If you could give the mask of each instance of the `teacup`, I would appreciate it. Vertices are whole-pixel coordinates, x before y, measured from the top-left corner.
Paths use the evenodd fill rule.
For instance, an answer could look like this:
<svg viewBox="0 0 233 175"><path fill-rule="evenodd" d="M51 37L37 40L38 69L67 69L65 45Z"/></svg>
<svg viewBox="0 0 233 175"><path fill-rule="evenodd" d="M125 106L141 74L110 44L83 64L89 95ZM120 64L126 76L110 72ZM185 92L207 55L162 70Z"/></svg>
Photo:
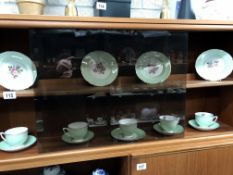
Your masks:
<svg viewBox="0 0 233 175"><path fill-rule="evenodd" d="M68 136L74 139L78 140L82 139L87 135L88 129L88 124L85 122L75 122L68 124L68 127L64 128L63 127L63 132Z"/></svg>
<svg viewBox="0 0 233 175"><path fill-rule="evenodd" d="M196 112L195 115L195 120L197 124L201 127L207 127L211 125L218 120L218 117L216 116L214 116L214 114L207 112Z"/></svg>
<svg viewBox="0 0 233 175"><path fill-rule="evenodd" d="M135 131L137 128L137 120L133 118L127 118L119 120L119 126L122 132L123 137L128 138L136 137L135 136Z"/></svg>
<svg viewBox="0 0 233 175"><path fill-rule="evenodd" d="M177 127L180 119L178 119L180 118L172 115L162 115L160 116L159 117L160 121L160 125L162 128L164 130L168 132L170 131L170 132L175 130Z"/></svg>
<svg viewBox="0 0 233 175"><path fill-rule="evenodd" d="M22 146L26 141L28 137L28 128L26 127L14 127L16 128L12 128L0 133L1 138L5 141L8 145L17 147L18 146Z"/></svg>

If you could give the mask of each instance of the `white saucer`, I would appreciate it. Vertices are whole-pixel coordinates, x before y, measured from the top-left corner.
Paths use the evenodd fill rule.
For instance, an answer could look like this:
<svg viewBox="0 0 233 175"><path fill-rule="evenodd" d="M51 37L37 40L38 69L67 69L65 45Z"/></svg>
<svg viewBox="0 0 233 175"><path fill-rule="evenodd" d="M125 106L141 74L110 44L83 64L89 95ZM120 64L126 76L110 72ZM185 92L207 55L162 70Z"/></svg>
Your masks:
<svg viewBox="0 0 233 175"><path fill-rule="evenodd" d="M217 122L215 122L209 126L205 127L200 127L193 118L192 120L188 120L190 121L188 122L190 126L191 126L196 129L202 131L209 131L214 130L220 127L220 124Z"/></svg>
<svg viewBox="0 0 233 175"><path fill-rule="evenodd" d="M37 140L37 138L35 136L29 135L27 140L23 145L19 146L12 146L8 145L5 141L1 141L0 144L0 150L8 152L11 152L23 150L33 145Z"/></svg>

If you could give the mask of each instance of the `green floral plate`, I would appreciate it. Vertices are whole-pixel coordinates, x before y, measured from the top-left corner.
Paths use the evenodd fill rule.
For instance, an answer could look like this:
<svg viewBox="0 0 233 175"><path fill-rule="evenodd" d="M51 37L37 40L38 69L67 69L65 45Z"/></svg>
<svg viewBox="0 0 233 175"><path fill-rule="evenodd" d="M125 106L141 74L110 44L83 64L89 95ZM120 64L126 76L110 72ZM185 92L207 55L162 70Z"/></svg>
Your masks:
<svg viewBox="0 0 233 175"><path fill-rule="evenodd" d="M0 54L0 85L10 90L23 90L28 88L33 85L36 79L37 75L37 71L35 66L31 59L29 58L25 55L21 53L13 51L8 51Z"/></svg>
<svg viewBox="0 0 233 175"><path fill-rule="evenodd" d="M95 51L91 52L84 57L81 64L81 73L83 77L86 81L92 85L97 86L105 86L110 84L117 78L118 72L118 66L116 61L114 57L110 54L104 51Z"/></svg>
<svg viewBox="0 0 233 175"><path fill-rule="evenodd" d="M232 56L228 53L222 50L218 49L210 49L200 54L196 60L195 67L197 72L199 76L206 80L212 81L216 81L224 79L229 75L230 75L233 69L233 63Z"/></svg>
<svg viewBox="0 0 233 175"><path fill-rule="evenodd" d="M146 83L151 84L155 84L160 83L166 80L169 76L171 72L171 63L169 59L162 53L155 51L149 51L151 52L147 52L141 55L138 59L135 66L136 75L137 75L139 79Z"/></svg>

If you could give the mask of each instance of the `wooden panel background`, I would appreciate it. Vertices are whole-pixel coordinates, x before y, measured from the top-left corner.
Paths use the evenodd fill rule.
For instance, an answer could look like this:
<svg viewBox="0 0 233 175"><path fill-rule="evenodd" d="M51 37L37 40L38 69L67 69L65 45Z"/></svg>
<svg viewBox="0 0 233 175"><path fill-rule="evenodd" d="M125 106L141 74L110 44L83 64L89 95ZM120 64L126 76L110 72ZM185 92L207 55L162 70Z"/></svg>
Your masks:
<svg viewBox="0 0 233 175"><path fill-rule="evenodd" d="M211 112L217 115L219 115L221 110L221 106L219 106L219 100L220 88L210 87L212 88L189 89L187 90L186 103L186 119L192 118L194 117L194 113L199 111L200 112Z"/></svg>
<svg viewBox="0 0 233 175"><path fill-rule="evenodd" d="M11 51L16 51L21 52L28 55L30 53L29 50L29 35L28 30L12 29L0 29L0 36L1 40L0 47L0 52Z"/></svg>
<svg viewBox="0 0 233 175"><path fill-rule="evenodd" d="M221 89L221 93L220 93L221 95L219 100L218 105L221 106L221 110L220 114L222 118L222 121L232 126L233 126L233 87L226 87Z"/></svg>
<svg viewBox="0 0 233 175"><path fill-rule="evenodd" d="M232 160L233 162L233 145L228 147L218 148L213 149L196 151L179 153L170 154L166 155L154 156L142 158L134 158L132 161L132 175L232 175L233 173ZM147 170L141 171L136 171L136 163L147 163Z"/></svg>
<svg viewBox="0 0 233 175"><path fill-rule="evenodd" d="M24 98L26 99L7 100L9 101L4 100L0 100L0 111L1 111L0 115L1 119L0 126L0 131L3 131L12 127L23 126L25 126L29 128L29 132L32 134L36 134L36 123L35 110L35 106L34 99L32 98Z"/></svg>

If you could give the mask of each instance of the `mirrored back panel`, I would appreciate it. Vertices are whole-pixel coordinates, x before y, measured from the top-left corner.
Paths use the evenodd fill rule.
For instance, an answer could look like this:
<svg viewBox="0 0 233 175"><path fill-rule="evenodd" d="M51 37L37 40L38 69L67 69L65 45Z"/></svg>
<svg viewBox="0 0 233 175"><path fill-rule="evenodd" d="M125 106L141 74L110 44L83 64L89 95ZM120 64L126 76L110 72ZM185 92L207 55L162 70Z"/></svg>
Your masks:
<svg viewBox="0 0 233 175"><path fill-rule="evenodd" d="M180 32L140 30L85 30L63 29L37 29L29 31L29 55L37 69L37 78L32 87L21 92L23 97L27 97L26 100L18 99L18 102L3 102L8 107L12 105L5 103L20 103L24 101L24 107L20 107L19 111L29 106L32 116L30 123L34 123L30 127L35 128L40 152L47 152L81 148L105 146L119 144L126 144L130 142L142 142L183 137L184 130L186 83L188 40L188 33Z"/></svg>

